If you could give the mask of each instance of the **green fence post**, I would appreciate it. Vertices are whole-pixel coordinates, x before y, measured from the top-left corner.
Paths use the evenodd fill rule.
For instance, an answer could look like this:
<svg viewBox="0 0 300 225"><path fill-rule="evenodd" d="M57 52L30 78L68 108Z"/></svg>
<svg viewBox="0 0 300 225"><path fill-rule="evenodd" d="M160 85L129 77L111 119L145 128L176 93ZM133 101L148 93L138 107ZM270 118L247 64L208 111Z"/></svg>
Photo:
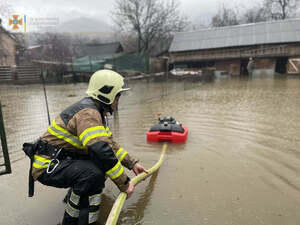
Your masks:
<svg viewBox="0 0 300 225"><path fill-rule="evenodd" d="M112 69L115 71L119 72L117 66L114 64L116 64L115 61L115 54L113 54L112 63Z"/></svg>
<svg viewBox="0 0 300 225"><path fill-rule="evenodd" d="M150 67L150 62L149 58L150 60L149 54L146 53L145 55L146 67L146 72L149 73Z"/></svg>
<svg viewBox="0 0 300 225"><path fill-rule="evenodd" d="M4 159L4 164L6 168L6 171L0 173L0 175L3 174L11 173L11 168L9 156L7 145L5 131L4 122L2 112L2 106L0 101L0 134L2 147Z"/></svg>

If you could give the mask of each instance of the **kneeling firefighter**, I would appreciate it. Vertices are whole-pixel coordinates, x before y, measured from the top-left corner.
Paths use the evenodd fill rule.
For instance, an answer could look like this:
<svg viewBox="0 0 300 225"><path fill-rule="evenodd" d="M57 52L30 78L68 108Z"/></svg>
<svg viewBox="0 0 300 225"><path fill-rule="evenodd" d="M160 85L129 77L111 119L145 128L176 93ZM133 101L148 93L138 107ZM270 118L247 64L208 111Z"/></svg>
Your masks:
<svg viewBox="0 0 300 225"><path fill-rule="evenodd" d="M124 81L124 78L116 72L109 70L101 70L94 73L90 79L86 97L66 109L55 118L45 134L36 142L32 144L25 143L22 148L31 159L30 180L29 196L33 196L33 181L36 180L45 185L61 188L70 188L71 192L67 200L63 221L63 225L78 225L96 224L98 219L100 199L100 195L105 185L105 181L107 176L116 184L121 191L126 192L128 197L133 193L134 187L130 182L130 178L126 174L123 166L137 174L148 171L141 165L113 140L112 134L106 124L106 114L111 113L117 107L121 92L129 90Z"/></svg>

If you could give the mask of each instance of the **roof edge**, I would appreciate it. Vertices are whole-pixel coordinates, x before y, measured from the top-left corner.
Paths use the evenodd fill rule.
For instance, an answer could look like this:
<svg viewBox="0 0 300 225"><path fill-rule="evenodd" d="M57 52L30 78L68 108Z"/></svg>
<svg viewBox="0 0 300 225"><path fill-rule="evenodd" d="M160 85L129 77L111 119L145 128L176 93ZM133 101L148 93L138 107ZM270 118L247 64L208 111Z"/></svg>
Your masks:
<svg viewBox="0 0 300 225"><path fill-rule="evenodd" d="M235 27L243 27L256 25L261 24L265 24L280 23L294 21L300 21L300 17L296 18L294 18L282 20L275 20L262 22L252 23L240 24L231 26L215 27L205 28L197 30L190 31L174 32L174 35L184 33L193 33L206 31L211 30L222 30Z"/></svg>
<svg viewBox="0 0 300 225"><path fill-rule="evenodd" d="M202 51L213 50L226 49L235 48L239 47L238 48L242 47L241 48L257 46L262 45L276 45L293 44L298 44L299 42L292 41L290 42L284 42L270 43L264 44L266 43L260 43L253 45L248 45L234 46L230 46L215 48L196 49L188 50L183 50L171 51L169 50L170 53L176 53L193 52Z"/></svg>

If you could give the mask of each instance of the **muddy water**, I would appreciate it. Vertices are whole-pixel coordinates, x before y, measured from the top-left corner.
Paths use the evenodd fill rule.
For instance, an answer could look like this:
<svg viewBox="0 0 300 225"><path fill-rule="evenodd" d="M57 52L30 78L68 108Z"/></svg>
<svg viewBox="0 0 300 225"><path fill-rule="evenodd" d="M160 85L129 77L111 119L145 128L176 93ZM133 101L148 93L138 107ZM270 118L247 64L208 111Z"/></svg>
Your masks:
<svg viewBox="0 0 300 225"><path fill-rule="evenodd" d="M130 82L132 90L121 98L118 115L110 119L110 126L117 141L134 156L140 158L142 164L149 168L159 159L162 144L158 143L151 144L146 142L145 135L150 126L156 122L157 112L174 117L189 128L189 134L187 144L169 144L165 160L158 174L138 185L134 196L126 202L118 224L168 224L251 225L256 224L279 225L300 225L300 100L300 79L291 77L275 79L268 78L246 79L220 79L207 84L172 81L142 81ZM8 136L8 142L14 159L22 158L18 148L19 143L40 135L47 128L47 120L43 97L42 88L38 85L21 87L17 86L13 88L1 86L0 90ZM86 84L70 85L61 86L47 86L51 119L65 107L83 96ZM119 191L109 182L103 196L101 210L104 221ZM10 102L16 101L15 106Z"/></svg>

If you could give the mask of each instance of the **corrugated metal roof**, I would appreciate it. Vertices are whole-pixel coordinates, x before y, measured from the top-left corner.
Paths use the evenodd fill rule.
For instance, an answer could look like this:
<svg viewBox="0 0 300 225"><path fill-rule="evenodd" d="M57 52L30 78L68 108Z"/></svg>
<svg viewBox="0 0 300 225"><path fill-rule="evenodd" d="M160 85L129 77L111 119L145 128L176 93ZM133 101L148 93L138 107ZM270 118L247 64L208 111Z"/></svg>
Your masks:
<svg viewBox="0 0 300 225"><path fill-rule="evenodd" d="M300 42L300 18L296 19L248 24L241 25L207 29L197 31L176 33L170 47L169 52L190 51L195 50L210 49L231 47L246 46L261 44L286 43L293 42Z"/></svg>

